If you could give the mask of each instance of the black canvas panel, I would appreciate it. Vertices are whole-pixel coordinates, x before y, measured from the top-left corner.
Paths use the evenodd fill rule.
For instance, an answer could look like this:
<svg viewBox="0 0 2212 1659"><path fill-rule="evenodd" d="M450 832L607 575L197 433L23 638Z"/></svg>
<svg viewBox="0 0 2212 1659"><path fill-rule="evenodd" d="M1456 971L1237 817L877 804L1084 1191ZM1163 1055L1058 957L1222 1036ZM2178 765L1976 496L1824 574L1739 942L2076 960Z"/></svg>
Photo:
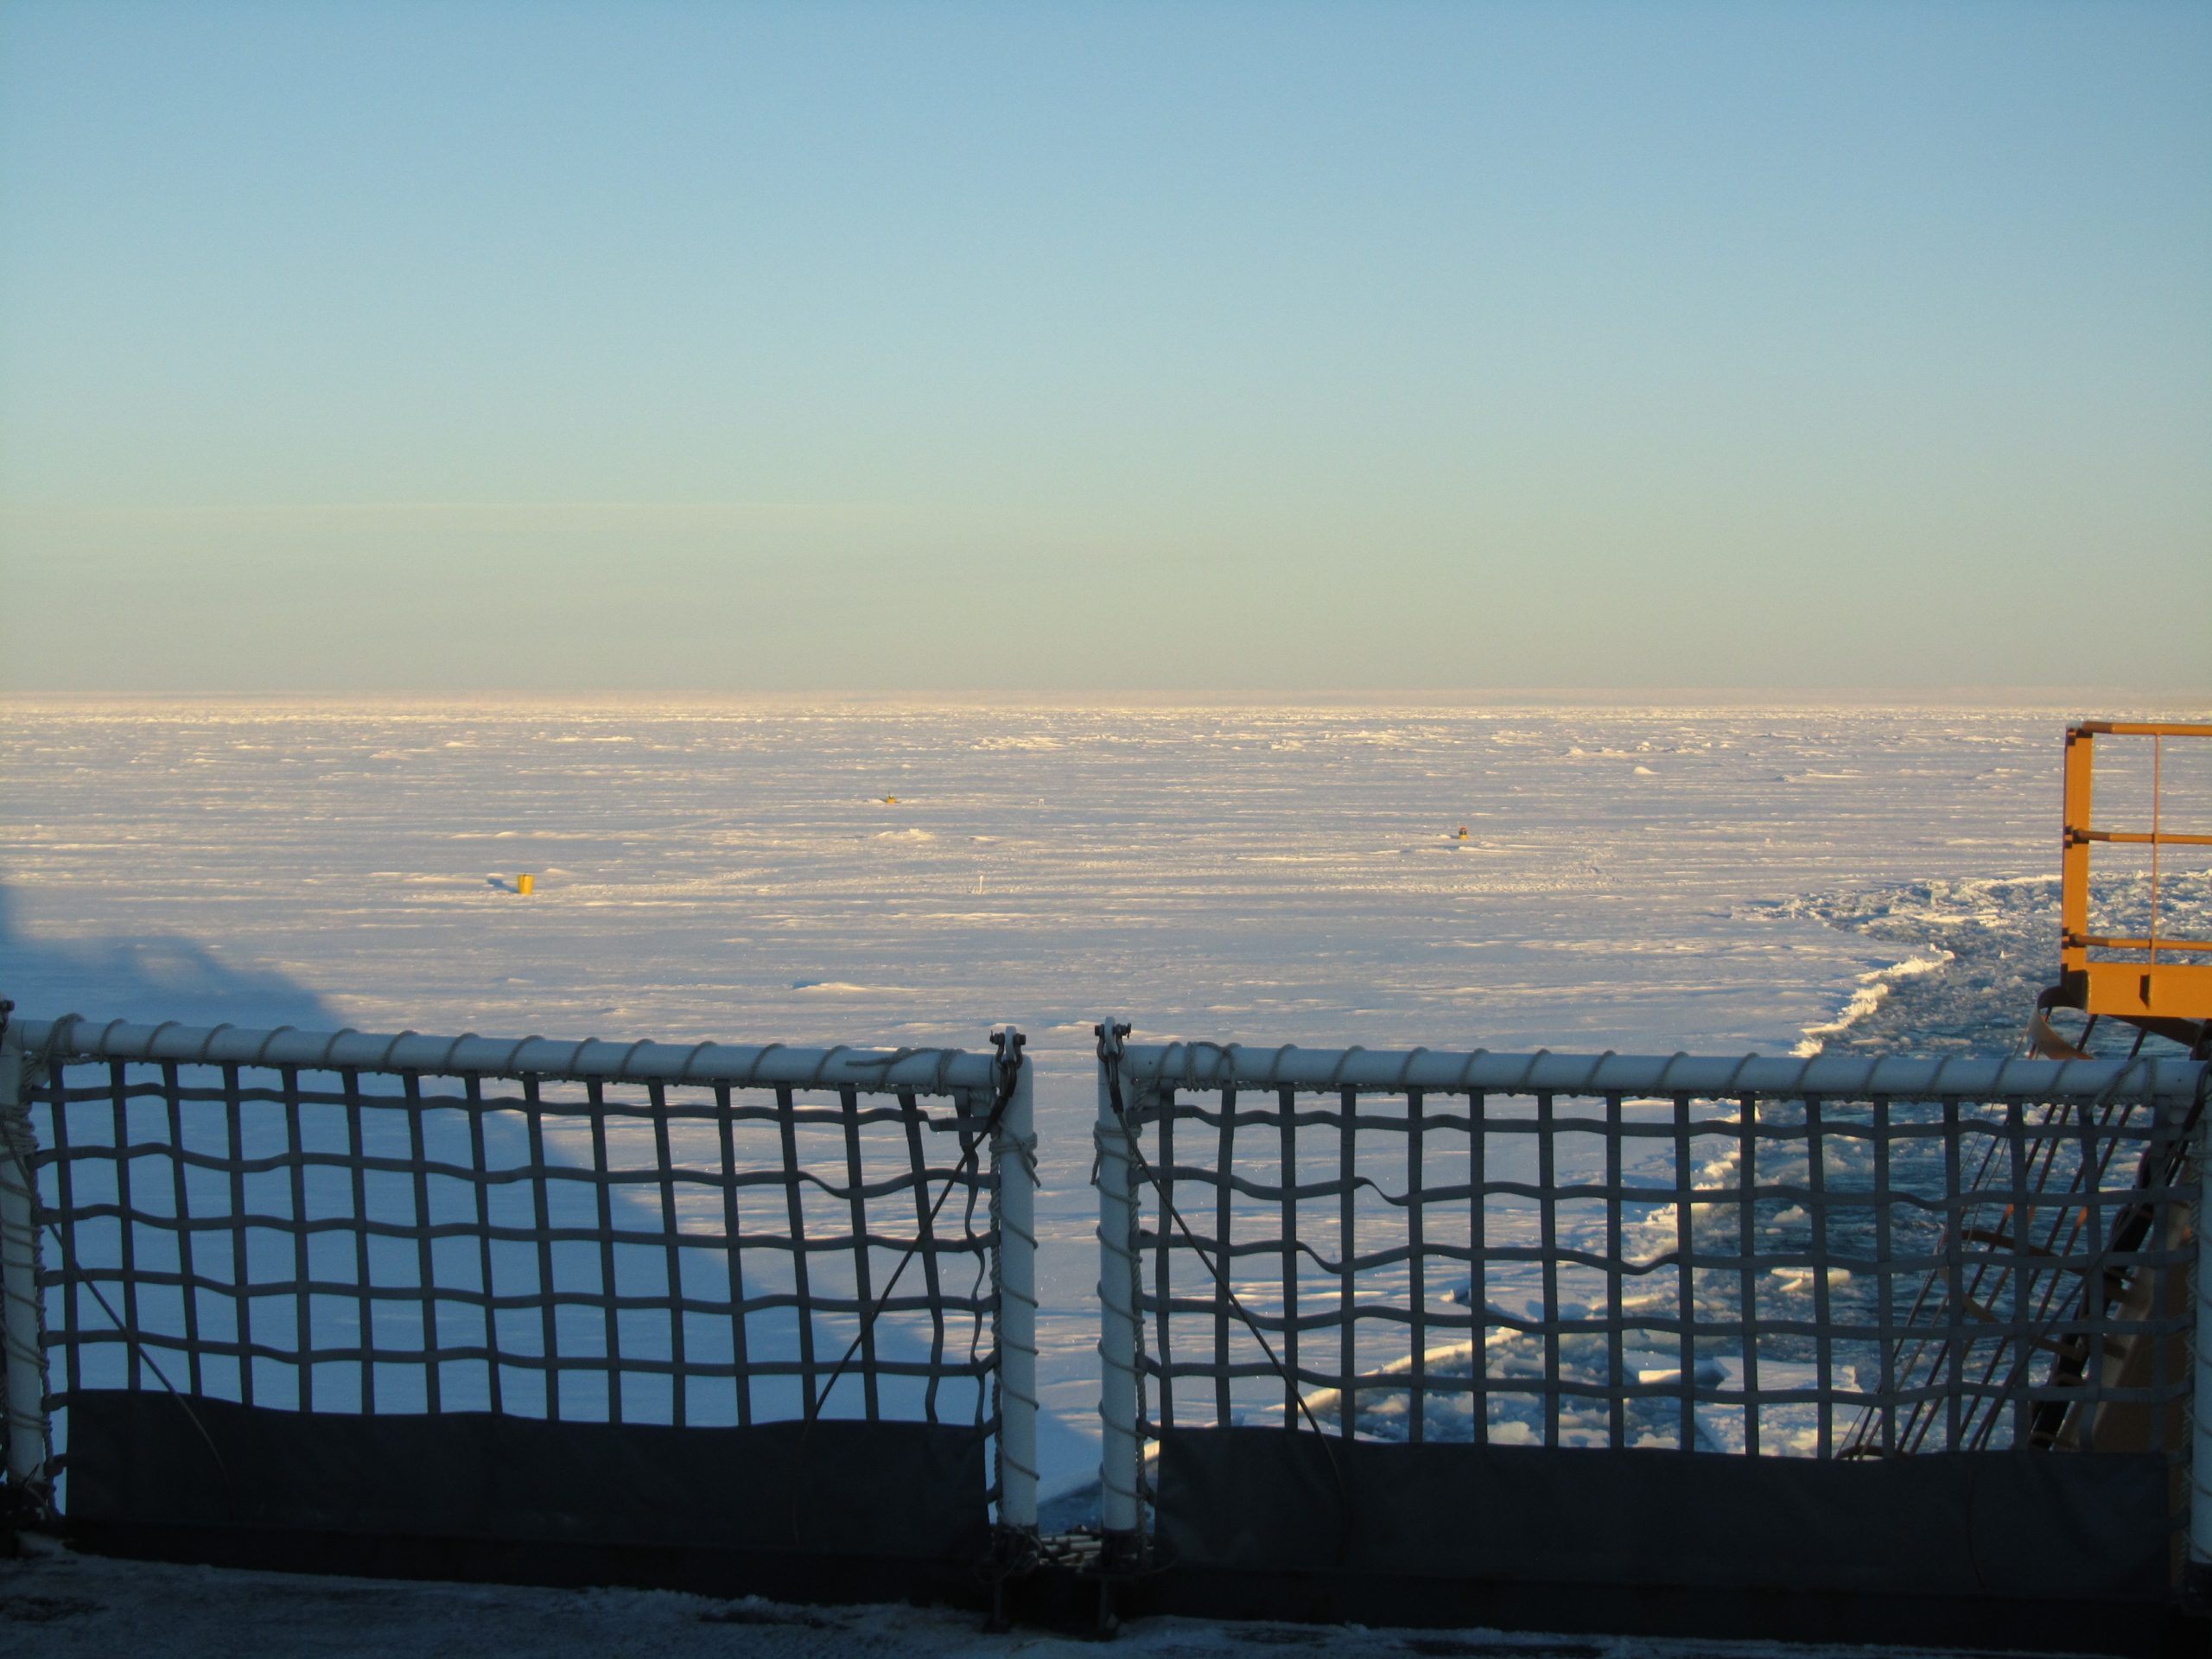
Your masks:
<svg viewBox="0 0 2212 1659"><path fill-rule="evenodd" d="M67 1506L70 1520L167 1527L290 1529L344 1534L807 1551L912 1560L975 1560L988 1550L986 1432L972 1426L832 1420L720 1428L560 1421L481 1413L376 1416L291 1412L201 1398L185 1402L163 1393L111 1390L70 1395Z"/></svg>
<svg viewBox="0 0 2212 1659"><path fill-rule="evenodd" d="M1173 1559L1194 1567L1608 1585L2067 1599L2162 1599L2169 1596L2168 1468L2159 1454L1948 1453L1888 1459L1758 1459L1666 1451L1349 1441L1270 1427L1166 1430L1158 1462L1158 1530Z"/></svg>

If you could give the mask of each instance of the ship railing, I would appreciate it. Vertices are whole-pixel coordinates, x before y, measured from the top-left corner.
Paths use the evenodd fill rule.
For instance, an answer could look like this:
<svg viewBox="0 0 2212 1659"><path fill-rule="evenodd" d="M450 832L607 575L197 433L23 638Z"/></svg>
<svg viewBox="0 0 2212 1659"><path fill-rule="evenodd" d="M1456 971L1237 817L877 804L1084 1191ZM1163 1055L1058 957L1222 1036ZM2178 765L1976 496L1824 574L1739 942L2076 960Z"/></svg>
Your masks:
<svg viewBox="0 0 2212 1659"><path fill-rule="evenodd" d="M1110 1020L1101 1027L1098 1122L1106 1534L1122 1554L1222 1571L1675 1588L2106 1599L2171 1598L2188 1564L2212 1561L2212 1445L2203 1409L2202 1234L2196 1227L2207 1069L2201 1062L1653 1057L1307 1049L1197 1041L1139 1045Z"/></svg>
<svg viewBox="0 0 2212 1659"><path fill-rule="evenodd" d="M489 1540L530 1552L526 1577L567 1572L604 1582L610 1552L751 1553L821 1563L865 1557L966 1574L1036 1522L1033 1080L1016 1033L1000 1033L994 1050L805 1048L150 1027L72 1019L16 1022L0 1045L0 1268L4 1270L9 1487L57 1511L74 1534L138 1548L221 1549L260 1560L286 1539Z"/></svg>

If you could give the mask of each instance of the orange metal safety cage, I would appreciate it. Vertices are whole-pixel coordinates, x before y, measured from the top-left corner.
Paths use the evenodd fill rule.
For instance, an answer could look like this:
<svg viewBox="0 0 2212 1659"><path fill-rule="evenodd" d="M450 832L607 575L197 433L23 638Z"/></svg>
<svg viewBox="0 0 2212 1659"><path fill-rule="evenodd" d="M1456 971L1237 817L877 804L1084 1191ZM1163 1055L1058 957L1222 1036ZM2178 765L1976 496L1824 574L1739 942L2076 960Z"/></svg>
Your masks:
<svg viewBox="0 0 2212 1659"><path fill-rule="evenodd" d="M2212 724L2087 721L2068 728L2065 739L2060 981L2048 1003L2128 1021L2190 1044L2202 1035L2200 1023L2212 1017L2212 940L2161 935L2159 906L2159 849L2169 847L2212 847L2212 834L2169 830L2162 819L2164 745L2171 739L2212 739ZM2115 830L2094 827L2092 814L2094 740L2101 736L2149 739L2152 746L2152 815L2147 829ZM2152 861L2147 933L2136 938L2090 931L2090 871L2093 849L2100 843L2150 847Z"/></svg>

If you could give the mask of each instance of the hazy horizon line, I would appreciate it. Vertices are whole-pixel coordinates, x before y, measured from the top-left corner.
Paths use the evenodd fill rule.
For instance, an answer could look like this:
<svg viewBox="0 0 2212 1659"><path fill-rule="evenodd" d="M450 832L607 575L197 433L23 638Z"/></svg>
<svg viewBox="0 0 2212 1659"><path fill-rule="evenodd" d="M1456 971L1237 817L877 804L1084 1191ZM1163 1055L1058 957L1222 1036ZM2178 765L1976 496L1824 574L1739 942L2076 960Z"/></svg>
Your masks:
<svg viewBox="0 0 2212 1659"><path fill-rule="evenodd" d="M2212 695L2121 686L1930 687L1910 691L1888 687L1567 686L1476 688L1306 689L1249 687L1211 690L1128 688L830 689L781 690L609 688L524 688L209 690L0 690L0 704L641 704L1022 708L1275 708L1387 707L1694 706L1774 709L1836 707L2046 710L2121 702L2167 715L2192 710L2212 715Z"/></svg>

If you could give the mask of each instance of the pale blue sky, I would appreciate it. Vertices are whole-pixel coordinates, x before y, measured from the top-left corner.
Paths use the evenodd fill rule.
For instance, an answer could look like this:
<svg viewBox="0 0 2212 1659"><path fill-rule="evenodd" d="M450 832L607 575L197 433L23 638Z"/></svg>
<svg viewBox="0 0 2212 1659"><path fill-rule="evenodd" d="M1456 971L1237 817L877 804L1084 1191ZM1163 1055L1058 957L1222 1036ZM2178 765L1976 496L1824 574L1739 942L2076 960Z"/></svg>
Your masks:
<svg viewBox="0 0 2212 1659"><path fill-rule="evenodd" d="M16 690L1276 690L1688 685L1891 688L2099 683L2212 690L2212 9L2201 4L1427 5L12 4L0 10L0 674Z"/></svg>

